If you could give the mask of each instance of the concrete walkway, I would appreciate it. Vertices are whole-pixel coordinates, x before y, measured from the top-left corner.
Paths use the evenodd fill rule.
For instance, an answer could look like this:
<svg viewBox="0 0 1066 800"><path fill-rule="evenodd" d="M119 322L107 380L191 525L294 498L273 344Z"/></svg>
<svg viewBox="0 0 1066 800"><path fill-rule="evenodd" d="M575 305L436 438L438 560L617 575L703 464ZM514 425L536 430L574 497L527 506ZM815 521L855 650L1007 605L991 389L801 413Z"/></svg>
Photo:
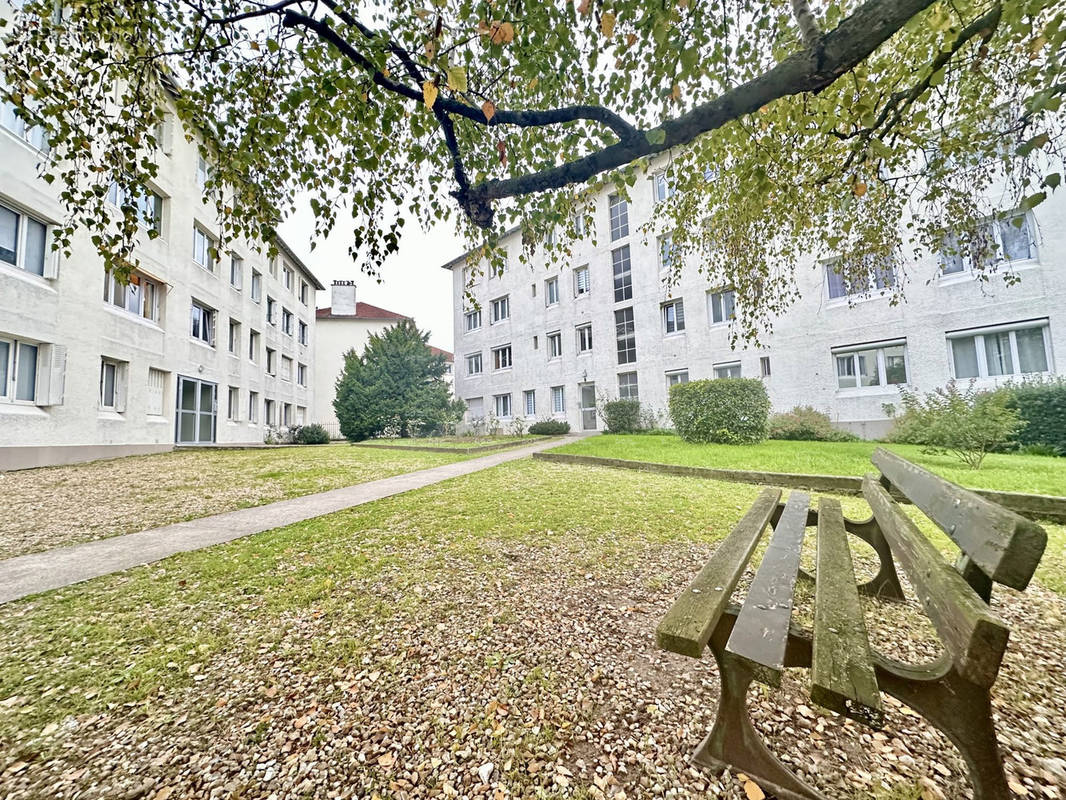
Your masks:
<svg viewBox="0 0 1066 800"><path fill-rule="evenodd" d="M565 442L555 440L489 454L481 457L255 507L247 508L143 531L50 550L0 561L0 604L159 560L180 552L192 551L357 506L526 457L538 451L558 446Z"/></svg>

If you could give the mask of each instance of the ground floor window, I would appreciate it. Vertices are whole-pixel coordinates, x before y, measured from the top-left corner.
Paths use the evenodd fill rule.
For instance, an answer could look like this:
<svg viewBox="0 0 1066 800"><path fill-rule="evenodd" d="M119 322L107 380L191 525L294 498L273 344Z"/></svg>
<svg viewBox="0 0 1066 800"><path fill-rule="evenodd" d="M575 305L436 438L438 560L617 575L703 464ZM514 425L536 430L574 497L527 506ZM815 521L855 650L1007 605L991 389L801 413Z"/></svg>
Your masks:
<svg viewBox="0 0 1066 800"><path fill-rule="evenodd" d="M215 441L216 384L182 376L179 380L178 393L178 404L176 441L180 443L195 444L209 443Z"/></svg>
<svg viewBox="0 0 1066 800"><path fill-rule="evenodd" d="M714 365L713 372L715 378L738 378L742 376L741 366L740 362L732 362L722 364Z"/></svg>
<svg viewBox="0 0 1066 800"><path fill-rule="evenodd" d="M1050 338L1047 320L1031 322L973 331L967 331L948 334L950 345L954 376L960 379L1044 373L1050 372Z"/></svg>
<svg viewBox="0 0 1066 800"><path fill-rule="evenodd" d="M37 345L14 339L0 339L0 399L33 403L36 399L36 391L39 349Z"/></svg>
<svg viewBox="0 0 1066 800"><path fill-rule="evenodd" d="M230 386L228 390L227 419L231 421L239 421L240 400L239 395L239 388Z"/></svg>
<svg viewBox="0 0 1066 800"><path fill-rule="evenodd" d="M148 372L147 391L147 414L155 416L163 416L164 411L166 376L167 372L154 368L149 368Z"/></svg>
<svg viewBox="0 0 1066 800"><path fill-rule="evenodd" d="M762 356L760 359L760 371L762 377L771 377L771 365L769 356Z"/></svg>
<svg viewBox="0 0 1066 800"><path fill-rule="evenodd" d="M552 412L556 414L560 414L565 412L565 403L564 386L556 386L551 388Z"/></svg>
<svg viewBox="0 0 1066 800"><path fill-rule="evenodd" d="M675 370L666 372L667 387L669 388L675 385L689 383L689 375L688 370Z"/></svg>
<svg viewBox="0 0 1066 800"><path fill-rule="evenodd" d="M249 392L248 409L248 419L250 423L258 423L259 393L252 391Z"/></svg>
<svg viewBox="0 0 1066 800"><path fill-rule="evenodd" d="M636 372L627 372L618 374L619 395L620 399L638 399L638 381Z"/></svg>
<svg viewBox="0 0 1066 800"><path fill-rule="evenodd" d="M506 418L511 416L511 394L494 395L494 411L496 416L500 418Z"/></svg>
<svg viewBox="0 0 1066 800"><path fill-rule="evenodd" d="M903 341L850 348L837 348L833 350L835 357L839 389L871 387L883 387L906 384L907 380L906 346Z"/></svg>
<svg viewBox="0 0 1066 800"><path fill-rule="evenodd" d="M524 393L524 399L525 415L528 417L533 417L536 413L536 405L535 390L526 390Z"/></svg>
<svg viewBox="0 0 1066 800"><path fill-rule="evenodd" d="M101 361L100 390L100 409L121 412L125 410L125 363L103 357Z"/></svg>

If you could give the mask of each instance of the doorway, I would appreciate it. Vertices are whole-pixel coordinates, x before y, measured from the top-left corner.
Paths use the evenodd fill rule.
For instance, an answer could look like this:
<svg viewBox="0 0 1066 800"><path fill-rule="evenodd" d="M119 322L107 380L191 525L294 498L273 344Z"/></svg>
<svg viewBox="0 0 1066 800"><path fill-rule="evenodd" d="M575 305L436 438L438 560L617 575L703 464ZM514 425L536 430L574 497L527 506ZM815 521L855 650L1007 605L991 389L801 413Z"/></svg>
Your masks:
<svg viewBox="0 0 1066 800"><path fill-rule="evenodd" d="M584 383L580 385L580 407L583 430L597 430L597 425L595 383Z"/></svg>
<svg viewBox="0 0 1066 800"><path fill-rule="evenodd" d="M206 381L179 376L176 430L176 442L180 444L206 444L215 442L217 385Z"/></svg>

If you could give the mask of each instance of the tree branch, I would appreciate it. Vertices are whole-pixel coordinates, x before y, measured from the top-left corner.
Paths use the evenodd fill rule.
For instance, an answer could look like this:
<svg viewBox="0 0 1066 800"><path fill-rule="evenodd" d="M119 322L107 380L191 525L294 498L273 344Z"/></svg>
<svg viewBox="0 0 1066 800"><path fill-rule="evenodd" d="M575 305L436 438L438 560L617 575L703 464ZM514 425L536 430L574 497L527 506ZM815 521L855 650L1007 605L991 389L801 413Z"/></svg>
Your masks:
<svg viewBox="0 0 1066 800"><path fill-rule="evenodd" d="M791 0L792 11L800 32L801 39L808 48L817 48L822 35L818 25L811 11L808 0Z"/></svg>

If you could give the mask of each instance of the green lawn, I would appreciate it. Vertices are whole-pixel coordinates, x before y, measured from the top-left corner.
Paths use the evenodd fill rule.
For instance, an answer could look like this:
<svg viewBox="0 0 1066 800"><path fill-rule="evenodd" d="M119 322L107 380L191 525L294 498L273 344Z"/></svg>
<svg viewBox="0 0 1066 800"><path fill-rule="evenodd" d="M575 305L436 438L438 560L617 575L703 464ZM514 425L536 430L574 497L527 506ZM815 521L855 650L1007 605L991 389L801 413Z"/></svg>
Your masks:
<svg viewBox="0 0 1066 800"><path fill-rule="evenodd" d="M358 443L362 446L385 446L391 448L400 448L405 447L412 448L429 447L462 450L483 447L528 444L544 440L551 437L538 436L525 434L521 436L504 435L488 436L451 436L416 438L391 438L371 439Z"/></svg>
<svg viewBox="0 0 1066 800"><path fill-rule="evenodd" d="M1066 458L1039 456L989 454L980 470L972 471L951 455L925 455L920 446L875 443L866 441L839 443L822 442L770 441L751 446L686 443L676 436L620 435L602 435L577 440L551 451L566 453L691 466L776 472L860 476L874 469L868 459L876 447L883 446L961 485L976 488L1066 496Z"/></svg>

